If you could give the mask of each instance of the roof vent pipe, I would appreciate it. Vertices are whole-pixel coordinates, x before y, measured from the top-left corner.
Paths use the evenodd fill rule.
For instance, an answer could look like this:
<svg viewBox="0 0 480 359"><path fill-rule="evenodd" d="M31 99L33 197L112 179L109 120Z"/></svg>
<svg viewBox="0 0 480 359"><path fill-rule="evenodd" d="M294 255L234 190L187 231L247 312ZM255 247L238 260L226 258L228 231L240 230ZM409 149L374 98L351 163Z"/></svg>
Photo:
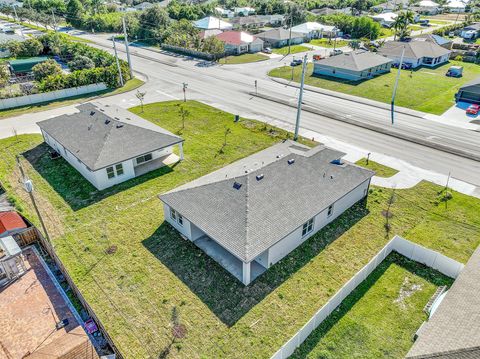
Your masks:
<svg viewBox="0 0 480 359"><path fill-rule="evenodd" d="M287 161L289 165L292 165L295 161L295 159L291 158L293 159L290 159Z"/></svg>
<svg viewBox="0 0 480 359"><path fill-rule="evenodd" d="M264 174L260 174L256 176L257 181L259 181L263 179L264 178Z"/></svg>

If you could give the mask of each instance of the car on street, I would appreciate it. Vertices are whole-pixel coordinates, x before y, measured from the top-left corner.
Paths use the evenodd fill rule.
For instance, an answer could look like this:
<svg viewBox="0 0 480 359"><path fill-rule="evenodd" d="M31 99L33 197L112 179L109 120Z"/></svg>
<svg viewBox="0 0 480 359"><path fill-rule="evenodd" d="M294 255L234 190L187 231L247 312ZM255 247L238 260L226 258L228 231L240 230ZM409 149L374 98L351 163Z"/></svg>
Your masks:
<svg viewBox="0 0 480 359"><path fill-rule="evenodd" d="M466 109L466 113L472 115L478 115L478 114L480 110L480 105L478 104L472 104Z"/></svg>
<svg viewBox="0 0 480 359"><path fill-rule="evenodd" d="M267 54L271 54L272 53L272 49L268 47L267 47L263 49L263 52Z"/></svg>
<svg viewBox="0 0 480 359"><path fill-rule="evenodd" d="M330 56L334 56L339 55L343 53L343 51L339 49L336 49L330 52Z"/></svg>
<svg viewBox="0 0 480 359"><path fill-rule="evenodd" d="M303 60L301 59L295 59L291 61L290 66L293 66L291 67L301 65L303 62Z"/></svg>

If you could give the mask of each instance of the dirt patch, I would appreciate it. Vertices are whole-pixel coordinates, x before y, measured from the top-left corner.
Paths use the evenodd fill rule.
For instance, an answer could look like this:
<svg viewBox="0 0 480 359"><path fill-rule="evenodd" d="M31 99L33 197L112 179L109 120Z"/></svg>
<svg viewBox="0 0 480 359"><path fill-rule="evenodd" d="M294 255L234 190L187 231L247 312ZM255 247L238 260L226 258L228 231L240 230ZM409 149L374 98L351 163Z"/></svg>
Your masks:
<svg viewBox="0 0 480 359"><path fill-rule="evenodd" d="M413 283L412 283L408 277L405 277L401 287L399 291L399 295L398 296L393 302L398 305L401 309L407 309L407 306L405 302L407 298L411 297L416 292L422 290L423 286L424 285Z"/></svg>

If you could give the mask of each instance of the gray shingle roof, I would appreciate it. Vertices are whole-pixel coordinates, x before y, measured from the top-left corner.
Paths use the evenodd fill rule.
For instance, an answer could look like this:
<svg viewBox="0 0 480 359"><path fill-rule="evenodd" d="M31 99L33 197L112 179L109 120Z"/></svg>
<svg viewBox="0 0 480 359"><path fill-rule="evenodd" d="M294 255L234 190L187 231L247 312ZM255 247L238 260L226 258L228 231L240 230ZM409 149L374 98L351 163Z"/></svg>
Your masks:
<svg viewBox="0 0 480 359"><path fill-rule="evenodd" d="M431 41L435 43L440 46L448 44L453 42L452 40L433 34L424 34L419 36L414 38L413 37L413 41Z"/></svg>
<svg viewBox="0 0 480 359"><path fill-rule="evenodd" d="M434 313L421 329L419 337L407 355L408 358L480 358L480 247L478 247Z"/></svg>
<svg viewBox="0 0 480 359"><path fill-rule="evenodd" d="M182 186L160 196L161 200L176 210L208 235L241 260L249 262L267 249L356 187L373 176L373 172L352 164L334 165L331 161L343 157L343 153L320 145L312 149L289 141L276 145ZM233 188L235 182L242 186L238 189ZM288 159L294 159L294 164L288 164ZM259 174L264 175L263 179L256 179Z"/></svg>
<svg viewBox="0 0 480 359"><path fill-rule="evenodd" d="M39 122L38 126L68 150L78 159L93 171L163 148L170 146L183 141L181 137L175 135L162 128L149 123L142 125L145 121L132 113L116 106L101 107L91 103L76 106L79 112L68 115L63 115Z"/></svg>
<svg viewBox="0 0 480 359"><path fill-rule="evenodd" d="M365 51L353 51L351 52L342 54L334 56L321 60L317 61L316 64L329 66L337 68L342 69L357 71L361 71L366 70L370 68L382 65L393 62L388 58L371 52Z"/></svg>
<svg viewBox="0 0 480 359"><path fill-rule="evenodd" d="M468 89L470 91L480 92L480 77L478 77L473 80L468 82L460 87L461 90L466 90Z"/></svg>
<svg viewBox="0 0 480 359"><path fill-rule="evenodd" d="M255 36L263 40L267 39L272 40L277 40L277 41L289 39L290 35L290 31L283 28L276 28L260 33ZM294 38L303 38L305 34L297 33L293 31L292 30L291 37Z"/></svg>
<svg viewBox="0 0 480 359"><path fill-rule="evenodd" d="M378 53L385 56L391 56L400 57L402 53L403 48L405 45L405 51L404 58L413 58L417 59L425 57L438 57L446 55L452 52L440 46L433 42L425 41L414 41L406 42L392 41L388 41L379 49Z"/></svg>

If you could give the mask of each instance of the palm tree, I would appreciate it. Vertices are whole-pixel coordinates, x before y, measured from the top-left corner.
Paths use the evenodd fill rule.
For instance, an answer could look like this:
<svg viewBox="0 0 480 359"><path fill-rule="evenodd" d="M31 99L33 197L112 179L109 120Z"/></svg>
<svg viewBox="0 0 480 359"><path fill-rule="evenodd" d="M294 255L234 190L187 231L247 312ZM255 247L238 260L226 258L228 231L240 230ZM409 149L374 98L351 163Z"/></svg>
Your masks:
<svg viewBox="0 0 480 359"><path fill-rule="evenodd" d="M408 10L406 11L400 12L396 18L392 26L395 31L394 35L394 39L395 41L398 36L400 40L402 40L410 35L410 31L408 27L414 20L414 14L412 11Z"/></svg>

